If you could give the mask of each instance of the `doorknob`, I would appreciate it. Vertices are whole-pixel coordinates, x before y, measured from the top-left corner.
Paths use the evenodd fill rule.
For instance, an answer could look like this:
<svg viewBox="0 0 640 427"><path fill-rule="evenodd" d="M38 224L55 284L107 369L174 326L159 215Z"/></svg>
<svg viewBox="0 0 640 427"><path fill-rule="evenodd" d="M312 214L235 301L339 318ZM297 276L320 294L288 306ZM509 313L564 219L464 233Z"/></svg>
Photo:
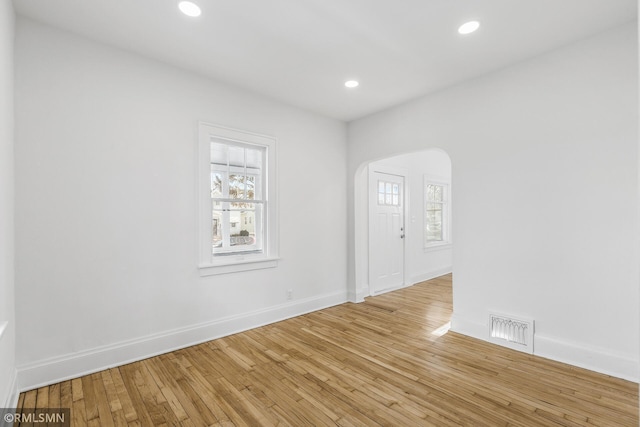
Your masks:
<svg viewBox="0 0 640 427"><path fill-rule="evenodd" d="M402 240L405 236L404 231L404 227L401 227L401 233L402 233L400 237Z"/></svg>

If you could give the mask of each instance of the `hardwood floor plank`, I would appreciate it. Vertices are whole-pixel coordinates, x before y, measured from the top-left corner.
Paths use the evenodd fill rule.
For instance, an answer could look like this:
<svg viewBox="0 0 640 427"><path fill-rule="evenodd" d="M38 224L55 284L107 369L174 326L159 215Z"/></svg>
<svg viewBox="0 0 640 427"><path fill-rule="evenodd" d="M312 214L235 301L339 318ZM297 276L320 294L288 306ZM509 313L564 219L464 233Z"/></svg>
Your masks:
<svg viewBox="0 0 640 427"><path fill-rule="evenodd" d="M26 408L36 408L36 401L37 397L38 389L34 389L21 394L23 395L23 407Z"/></svg>
<svg viewBox="0 0 640 427"><path fill-rule="evenodd" d="M42 387L37 389L36 400L36 408L45 408L49 407L49 387Z"/></svg>
<svg viewBox="0 0 640 427"><path fill-rule="evenodd" d="M125 365L117 369L119 372L119 378L122 382L124 389L122 393L128 395L134 411L135 411L136 418L131 421L127 418L128 422L131 423L139 422L142 426L149 426L154 425L151 417L148 412L141 392L135 377L137 376L139 381L141 381L139 372L141 368L140 363L134 363ZM118 377L117 376L113 376L114 380Z"/></svg>
<svg viewBox="0 0 640 427"><path fill-rule="evenodd" d="M111 377L120 407L122 408L123 414L128 424L138 420L138 416L133 404L131 397L127 390L121 375L120 370L116 368L112 368L107 371Z"/></svg>
<svg viewBox="0 0 640 427"><path fill-rule="evenodd" d="M25 407L58 406L71 408L73 426L278 426L427 426L594 427L638 427L638 384L512 350L447 331L452 309L451 274L416 285L370 298L360 304L347 303L113 369L20 394L19 404Z"/></svg>
<svg viewBox="0 0 640 427"><path fill-rule="evenodd" d="M173 359L170 356L164 355L159 358L152 359L158 370L162 373L166 383L171 389L177 398L188 417L188 420L197 425L217 425L218 421L211 411L205 404L197 393L175 367ZM187 419L183 423L187 423Z"/></svg>
<svg viewBox="0 0 640 427"><path fill-rule="evenodd" d="M59 384L54 384L48 387L48 403L47 407L52 408L61 408L61 383L57 383Z"/></svg>
<svg viewBox="0 0 640 427"><path fill-rule="evenodd" d="M92 381L93 379L94 394L96 398L96 402L98 411L99 425L107 427L113 427L114 425L108 396L103 381L102 373L96 373L91 375Z"/></svg>
<svg viewBox="0 0 640 427"><path fill-rule="evenodd" d="M82 378L78 378L71 381L71 396L72 400L71 413L71 423L72 427L77 426L82 427L87 425L85 401L84 400L84 394L82 384Z"/></svg>

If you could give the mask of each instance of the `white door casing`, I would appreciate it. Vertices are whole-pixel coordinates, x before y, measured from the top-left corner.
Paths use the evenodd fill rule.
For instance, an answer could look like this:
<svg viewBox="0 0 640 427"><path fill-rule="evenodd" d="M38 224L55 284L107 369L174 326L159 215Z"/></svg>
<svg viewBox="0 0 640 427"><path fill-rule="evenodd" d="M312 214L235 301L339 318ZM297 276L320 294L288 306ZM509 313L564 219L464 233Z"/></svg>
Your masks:
<svg viewBox="0 0 640 427"><path fill-rule="evenodd" d="M374 295L400 288L404 286L404 272L405 202L405 177L396 173L391 174L371 169L369 180L369 294Z"/></svg>

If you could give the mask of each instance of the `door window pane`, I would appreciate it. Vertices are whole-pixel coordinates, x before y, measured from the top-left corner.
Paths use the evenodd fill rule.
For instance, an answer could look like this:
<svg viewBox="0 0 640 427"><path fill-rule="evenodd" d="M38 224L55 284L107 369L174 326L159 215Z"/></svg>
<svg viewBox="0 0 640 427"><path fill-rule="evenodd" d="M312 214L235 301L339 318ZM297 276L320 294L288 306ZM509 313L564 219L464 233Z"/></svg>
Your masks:
<svg viewBox="0 0 640 427"><path fill-rule="evenodd" d="M400 185L396 183L385 182L383 181L378 181L378 205L385 205L400 206Z"/></svg>

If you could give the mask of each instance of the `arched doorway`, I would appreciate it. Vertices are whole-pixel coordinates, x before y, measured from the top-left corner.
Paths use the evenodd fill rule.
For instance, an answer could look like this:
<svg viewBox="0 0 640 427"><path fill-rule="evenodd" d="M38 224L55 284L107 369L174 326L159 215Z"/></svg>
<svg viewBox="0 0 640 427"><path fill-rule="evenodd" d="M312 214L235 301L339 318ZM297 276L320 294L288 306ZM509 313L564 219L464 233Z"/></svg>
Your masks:
<svg viewBox="0 0 640 427"><path fill-rule="evenodd" d="M453 205L451 174L451 161L447 153L439 149L428 149L422 151L399 155L371 162L361 166L355 175L355 207L355 261L356 301L362 301L366 296L384 293L452 272L452 241L453 227L451 214ZM395 213L395 220L385 213L399 207L401 218ZM378 233L389 233L389 236L379 236ZM398 262L403 270L397 272Z"/></svg>

